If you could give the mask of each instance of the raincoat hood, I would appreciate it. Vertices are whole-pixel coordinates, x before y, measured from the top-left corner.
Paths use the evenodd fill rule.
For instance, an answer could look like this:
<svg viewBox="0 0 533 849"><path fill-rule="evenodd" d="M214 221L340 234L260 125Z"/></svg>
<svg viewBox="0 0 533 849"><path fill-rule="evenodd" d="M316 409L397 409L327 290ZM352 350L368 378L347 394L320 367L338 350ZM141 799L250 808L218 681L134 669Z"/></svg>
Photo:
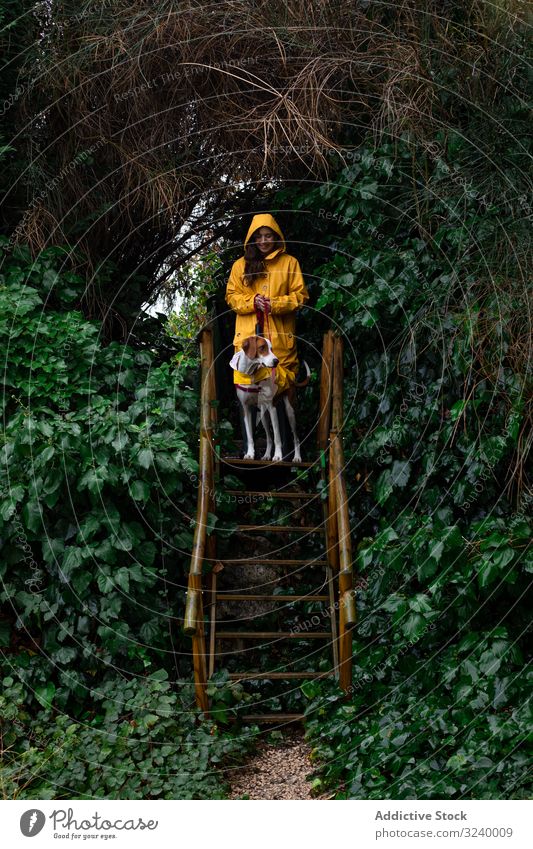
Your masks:
<svg viewBox="0 0 533 849"><path fill-rule="evenodd" d="M279 237L281 241L281 247L276 248L275 251L268 255L270 258L279 252L283 252L286 250L286 246L283 234L279 226L274 218L271 214L265 213L254 215L248 231L244 244L245 249L254 232L261 227L266 226L272 229Z"/></svg>

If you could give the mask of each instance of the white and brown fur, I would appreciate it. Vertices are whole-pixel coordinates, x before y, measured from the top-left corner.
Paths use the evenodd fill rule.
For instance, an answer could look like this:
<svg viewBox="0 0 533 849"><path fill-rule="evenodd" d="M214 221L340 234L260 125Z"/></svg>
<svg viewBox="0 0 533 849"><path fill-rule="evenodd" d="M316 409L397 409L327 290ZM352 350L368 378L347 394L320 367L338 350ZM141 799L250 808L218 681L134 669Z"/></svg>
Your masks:
<svg viewBox="0 0 533 849"><path fill-rule="evenodd" d="M262 460L282 461L282 445L278 417L275 402L282 397L294 440L294 454L293 461L297 463L301 462L300 444L296 430L295 399L296 388L307 385L310 375L309 366L303 361L308 376L300 383L295 383L279 394L275 381L270 378L248 385L244 391L236 385L237 395L243 410L247 441L247 450L243 459L254 459L255 453L252 425L251 406L258 406L258 419L263 422L267 440L266 449ZM230 363L231 367L247 375L252 375L261 367L275 368L279 362L272 350L272 346L269 340L257 335L249 337L243 341L242 348L235 354ZM272 439L270 429L271 422L274 439L274 454L272 457ZM250 386L258 387L258 391L249 391Z"/></svg>

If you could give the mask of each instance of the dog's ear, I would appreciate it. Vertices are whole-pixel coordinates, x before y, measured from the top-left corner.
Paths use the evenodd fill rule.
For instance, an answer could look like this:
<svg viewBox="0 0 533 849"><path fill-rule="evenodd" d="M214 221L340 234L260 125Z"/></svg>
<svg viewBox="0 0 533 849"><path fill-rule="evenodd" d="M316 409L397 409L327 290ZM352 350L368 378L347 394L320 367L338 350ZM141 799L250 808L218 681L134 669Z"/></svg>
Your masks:
<svg viewBox="0 0 533 849"><path fill-rule="evenodd" d="M247 338L243 343L242 347L246 354L250 359L255 359L257 352L257 337L253 336Z"/></svg>
<svg viewBox="0 0 533 849"><path fill-rule="evenodd" d="M256 336L257 344L257 356L267 356L271 351L270 344L268 340L264 337Z"/></svg>

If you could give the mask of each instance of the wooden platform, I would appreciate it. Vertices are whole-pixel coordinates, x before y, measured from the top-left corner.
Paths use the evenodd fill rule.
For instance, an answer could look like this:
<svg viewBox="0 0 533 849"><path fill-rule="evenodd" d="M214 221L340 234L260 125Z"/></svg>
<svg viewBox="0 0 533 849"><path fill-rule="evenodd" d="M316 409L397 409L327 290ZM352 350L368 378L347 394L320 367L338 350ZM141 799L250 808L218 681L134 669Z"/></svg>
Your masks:
<svg viewBox="0 0 533 849"><path fill-rule="evenodd" d="M230 466L237 466L255 468L266 468L277 467L294 468L298 469L303 468L310 468L317 465L320 460L308 461L304 461L297 463L290 461L271 461L256 459L252 460L239 457L233 457L225 455L218 458L222 464Z"/></svg>

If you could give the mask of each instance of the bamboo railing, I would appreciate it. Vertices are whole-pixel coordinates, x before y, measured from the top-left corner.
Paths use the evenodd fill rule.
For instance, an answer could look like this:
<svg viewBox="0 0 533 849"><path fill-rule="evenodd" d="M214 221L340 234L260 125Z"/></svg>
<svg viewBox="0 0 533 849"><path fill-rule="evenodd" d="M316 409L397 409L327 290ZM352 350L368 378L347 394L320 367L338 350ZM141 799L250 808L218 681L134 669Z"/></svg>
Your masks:
<svg viewBox="0 0 533 849"><path fill-rule="evenodd" d="M339 686L346 692L350 690L352 669L352 645L351 628L356 624L356 609L353 585L352 554L347 494L344 473L344 458L342 432L343 424L343 341L332 330L324 335L320 393L320 404L318 434L318 445L323 457L326 453L329 435L328 505L326 527L328 565L338 577L338 641L336 661L338 668Z"/></svg>
<svg viewBox="0 0 533 849"><path fill-rule="evenodd" d="M196 518L190 567L184 621L184 632L192 637L192 642L196 700L198 707L206 713L208 709L207 686L207 664L202 586L202 567L205 556L212 558L214 554L214 535L207 536L208 513L214 511L214 427L216 423L215 390L213 338L212 329L204 328L200 335L201 365L201 403L198 489Z"/></svg>

